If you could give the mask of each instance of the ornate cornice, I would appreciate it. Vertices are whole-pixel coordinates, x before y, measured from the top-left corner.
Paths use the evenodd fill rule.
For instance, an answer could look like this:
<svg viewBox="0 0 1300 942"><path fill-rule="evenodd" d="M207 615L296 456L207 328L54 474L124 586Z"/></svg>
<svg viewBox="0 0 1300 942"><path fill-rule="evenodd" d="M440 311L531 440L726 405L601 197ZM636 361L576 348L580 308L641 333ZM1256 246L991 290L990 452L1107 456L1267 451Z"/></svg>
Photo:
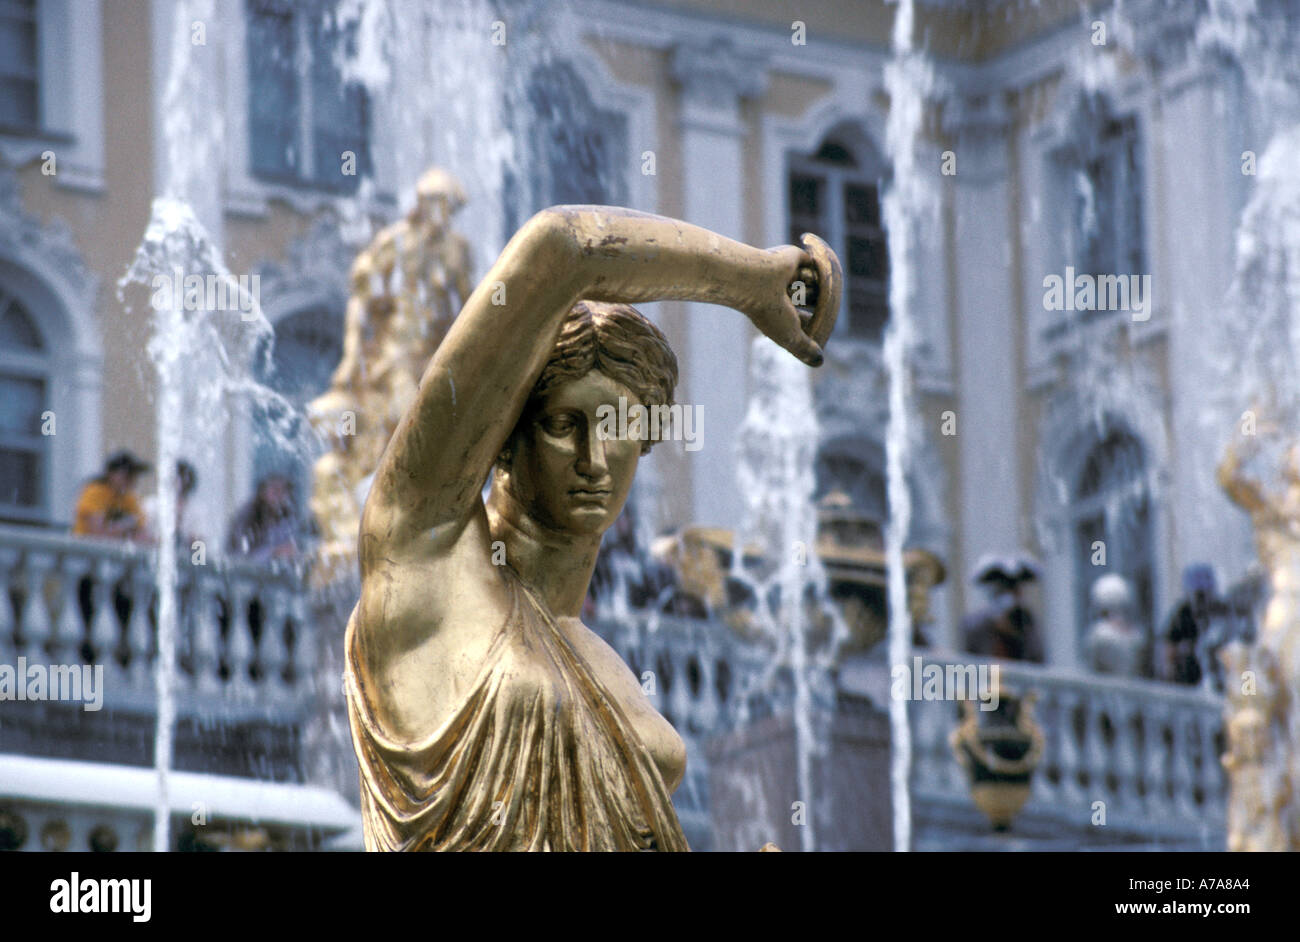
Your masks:
<svg viewBox="0 0 1300 942"><path fill-rule="evenodd" d="M681 85L683 94L682 119L684 124L725 125L736 122L738 102L743 98L757 98L765 92L767 85L766 63L762 57L739 49L726 37L716 36L706 40L683 41L673 47L670 68L671 77Z"/></svg>

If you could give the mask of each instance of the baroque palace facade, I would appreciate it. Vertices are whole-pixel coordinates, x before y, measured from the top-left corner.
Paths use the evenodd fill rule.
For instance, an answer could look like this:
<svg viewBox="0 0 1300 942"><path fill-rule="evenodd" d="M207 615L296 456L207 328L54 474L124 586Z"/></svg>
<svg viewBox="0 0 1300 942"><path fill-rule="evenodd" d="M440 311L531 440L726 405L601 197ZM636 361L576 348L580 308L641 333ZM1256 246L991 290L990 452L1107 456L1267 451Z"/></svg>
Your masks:
<svg viewBox="0 0 1300 942"><path fill-rule="evenodd" d="M1216 454L1197 423L1207 404L1206 378L1194 368L1199 323L1224 296L1232 277L1233 233L1248 192L1237 155L1266 144L1231 64L1195 53L1195 3L1128 2L1123 9L1055 0L922 0L917 27L932 73L917 161L934 202L915 255L911 545L935 552L950 575L932 596L931 645L960 651L959 619L983 601L966 577L984 554L1028 551L1042 562L1036 606L1050 669L1082 671L1091 582L1104 571L1121 573L1134 589L1136 620L1155 632L1179 594L1182 569L1204 562L1227 584L1243 576L1251 557L1246 522L1211 485ZM864 517L884 525L887 401L882 339L890 321L890 269L880 199L892 181L886 136L892 3L808 0L792 6L772 0L583 0L530 7L502 0L465 56L510 55L512 35L539 37L548 54L514 79L531 105L515 175L484 179L437 127L408 120L418 77L400 69L382 92L350 79L299 5L269 0L211 0L199 54L190 56L220 107L224 172L197 210L236 274L259 274L261 308L276 328L276 383L299 404L323 392L340 354L357 219L394 220L423 166L444 165L465 180L469 203L456 224L475 248L475 277L529 212L554 202L612 202L687 220L755 245L786 244L806 230L824 235L845 263L845 304L815 389L820 413L819 496L842 491ZM166 161L166 86L176 6L164 0L3 0L0 94L0 517L12 532L66 532L79 487L119 447L152 456L155 432L147 363L148 311L125 309L115 288L141 238ZM655 528L734 526L743 510L736 482L736 436L746 408L752 326L706 305L650 304L683 365L678 399L701 409L703 448L667 441L653 454ZM230 515L277 460L247 423L231 423L221 465L201 468L196 501L217 545ZM1075 319L1043 305L1045 276L1077 271L1151 276L1146 317L1118 310ZM330 162L344 150L357 154L358 175L339 178ZM57 416L57 434L40 435L40 415ZM475 213L476 200L499 202L500 213ZM507 29L503 50L491 42L498 19ZM1104 566L1092 558L1098 540L1111 551Z"/></svg>

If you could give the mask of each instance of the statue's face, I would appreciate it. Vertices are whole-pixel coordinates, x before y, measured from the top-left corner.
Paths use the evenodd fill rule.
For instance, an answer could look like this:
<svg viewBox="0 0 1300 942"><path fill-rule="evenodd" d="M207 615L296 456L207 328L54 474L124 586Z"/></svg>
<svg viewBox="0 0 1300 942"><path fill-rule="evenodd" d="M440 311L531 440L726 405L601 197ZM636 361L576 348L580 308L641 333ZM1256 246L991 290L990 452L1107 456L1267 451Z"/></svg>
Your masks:
<svg viewBox="0 0 1300 942"><path fill-rule="evenodd" d="M641 401L628 387L595 370L580 378L557 385L534 403L513 444L508 488L511 495L535 521L549 528L573 534L600 534L616 521L628 497L643 442L625 437L602 438L598 433L604 405L612 408L617 417L620 397L625 397L628 409Z"/></svg>

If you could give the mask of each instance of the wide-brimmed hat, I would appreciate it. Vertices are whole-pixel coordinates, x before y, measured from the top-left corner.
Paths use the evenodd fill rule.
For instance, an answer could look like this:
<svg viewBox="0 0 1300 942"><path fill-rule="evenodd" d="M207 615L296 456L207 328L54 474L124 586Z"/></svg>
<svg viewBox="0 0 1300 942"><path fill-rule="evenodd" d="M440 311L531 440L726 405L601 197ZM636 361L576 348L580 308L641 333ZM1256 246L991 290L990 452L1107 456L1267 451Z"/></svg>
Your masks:
<svg viewBox="0 0 1300 942"><path fill-rule="evenodd" d="M120 470L126 470L133 474L140 474L151 470L151 465L139 458L128 449L122 449L109 456L105 463L105 474Z"/></svg>
<svg viewBox="0 0 1300 942"><path fill-rule="evenodd" d="M1035 581L1039 578L1039 568L1037 562L1027 554L1021 554L1002 556L987 554L981 557L972 574L972 581L977 584L997 586L1014 586L1024 582Z"/></svg>

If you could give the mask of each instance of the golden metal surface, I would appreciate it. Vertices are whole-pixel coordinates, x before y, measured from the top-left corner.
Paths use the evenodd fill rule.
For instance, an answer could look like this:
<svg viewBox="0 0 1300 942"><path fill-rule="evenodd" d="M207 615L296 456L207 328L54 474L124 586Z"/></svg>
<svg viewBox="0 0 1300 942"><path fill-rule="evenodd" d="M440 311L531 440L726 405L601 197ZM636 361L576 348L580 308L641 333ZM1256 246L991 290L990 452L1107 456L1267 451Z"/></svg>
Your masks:
<svg viewBox="0 0 1300 942"><path fill-rule="evenodd" d="M1221 654L1227 691L1226 724L1230 750L1222 760L1229 774L1228 845L1231 850L1300 849L1300 809L1296 809L1291 782L1300 781L1300 508L1300 446L1292 445L1286 453L1283 471L1284 486L1274 494L1243 472L1242 461L1258 449L1258 437L1248 436L1241 447L1229 446L1218 469L1218 481L1230 498L1251 515L1258 559L1268 576L1269 595L1257 643L1243 650L1227 649ZM1257 432L1275 435L1276 427L1262 421Z"/></svg>
<svg viewBox="0 0 1300 942"><path fill-rule="evenodd" d="M1293 795L1285 763L1277 761L1275 725L1284 719L1282 690L1274 658L1267 649L1234 641L1219 652L1219 658L1230 681L1251 675L1254 684L1248 687L1236 682L1228 682L1226 690L1228 701L1226 729L1228 752L1221 758L1229 780L1229 800L1227 812L1228 846L1229 851L1285 851L1289 842L1285 813Z"/></svg>
<svg viewBox="0 0 1300 942"><path fill-rule="evenodd" d="M357 571L356 548L361 512L358 490L375 468L402 415L412 403L424 368L449 328L456 311L471 292L468 242L450 229L451 219L466 201L458 181L436 167L424 173L417 184L417 201L408 216L380 231L355 260L350 273L350 295L346 312L343 357L334 372L329 390L311 403L308 410L314 427L332 447L314 466L311 508L322 538L312 572L316 585L330 584L340 575Z"/></svg>
<svg viewBox="0 0 1300 942"><path fill-rule="evenodd" d="M949 736L949 744L960 765L966 770L973 800L997 830L1007 830L1030 796L1032 777L1042 757L1044 746L1044 734L1034 715L1035 694L1031 692L1022 696L1006 689L998 680L997 709L986 713L973 700L960 701L962 720Z"/></svg>
<svg viewBox="0 0 1300 942"><path fill-rule="evenodd" d="M821 349L807 333L813 318L795 307L787 293L793 281L818 278L809 297L834 299L840 292L832 254L815 259L798 246L758 250L682 222L619 208L556 207L538 214L517 233L468 300L438 348L379 463L360 527L361 596L348 623L345 675L354 745L362 768L362 803L366 845L371 850L688 849L669 797L685 773L683 741L651 704L623 660L579 620L603 532L615 521L627 496L640 456L652 443L598 435L601 407L671 403L677 365L661 333L626 304L667 299L706 302L740 310L762 332L810 366L821 364ZM490 473L493 487L486 505L480 491Z"/></svg>

